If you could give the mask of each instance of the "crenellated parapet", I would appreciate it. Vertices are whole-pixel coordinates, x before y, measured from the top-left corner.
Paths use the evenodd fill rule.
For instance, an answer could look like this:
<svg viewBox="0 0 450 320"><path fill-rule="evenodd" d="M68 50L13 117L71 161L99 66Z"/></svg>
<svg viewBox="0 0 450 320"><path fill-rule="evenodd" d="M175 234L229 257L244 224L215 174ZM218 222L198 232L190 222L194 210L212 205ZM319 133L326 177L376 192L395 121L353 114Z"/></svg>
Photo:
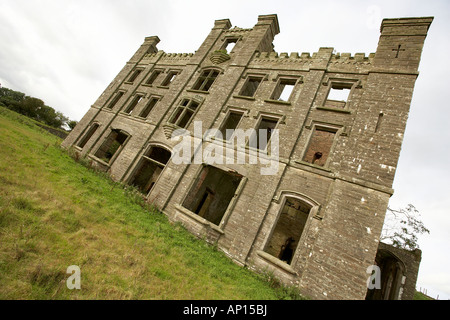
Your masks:
<svg viewBox="0 0 450 320"><path fill-rule="evenodd" d="M142 63L153 63L160 62L158 63L168 64L183 65L187 64L194 55L193 53L167 53L161 50L156 53L149 53L144 56L141 62Z"/></svg>
<svg viewBox="0 0 450 320"><path fill-rule="evenodd" d="M323 64L325 60L328 60L327 64L327 68L335 69L337 68L356 69L353 71L358 72L358 70L364 70L368 68L372 65L375 54L371 52L368 56L364 53L356 53L353 55L350 53L337 53L325 56L318 51L311 54L308 52L301 52L303 53L293 52L289 53L285 52L280 53L274 52L256 52L251 62L253 64L262 65L266 65L269 67L274 67L286 65L292 68L309 69L307 68L315 67L318 63Z"/></svg>
<svg viewBox="0 0 450 320"><path fill-rule="evenodd" d="M295 66L302 68L307 68L311 66L316 58L316 54L310 55L310 53L303 53L293 52L289 54L284 52L285 53L269 52L256 52L250 64L261 65L267 65L267 67L275 67L285 65L291 68L295 68Z"/></svg>
<svg viewBox="0 0 450 320"><path fill-rule="evenodd" d="M375 55L375 53L370 53L367 57L365 53L355 53L352 57L351 53L335 53L337 54L333 54L331 58L330 63L338 63L353 64L358 63L371 64Z"/></svg>
<svg viewBox="0 0 450 320"><path fill-rule="evenodd" d="M247 33L252 31L254 29L250 28L246 28L232 27L234 28L225 31L224 33L228 34L243 33Z"/></svg>

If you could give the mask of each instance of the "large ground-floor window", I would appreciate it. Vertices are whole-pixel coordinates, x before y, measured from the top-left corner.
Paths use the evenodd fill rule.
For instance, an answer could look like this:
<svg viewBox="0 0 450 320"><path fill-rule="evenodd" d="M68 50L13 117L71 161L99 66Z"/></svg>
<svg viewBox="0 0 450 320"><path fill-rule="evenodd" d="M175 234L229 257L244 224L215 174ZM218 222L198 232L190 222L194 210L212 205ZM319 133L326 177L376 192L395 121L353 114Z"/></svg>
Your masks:
<svg viewBox="0 0 450 320"><path fill-rule="evenodd" d="M233 172L227 172L211 166L205 166L196 180L183 204L184 207L213 223L219 225L231 201L235 195L237 189L243 176Z"/></svg>
<svg viewBox="0 0 450 320"><path fill-rule="evenodd" d="M117 155L123 147L129 136L126 132L118 129L113 129L105 140L95 154L96 157L102 160L108 164L117 152Z"/></svg>

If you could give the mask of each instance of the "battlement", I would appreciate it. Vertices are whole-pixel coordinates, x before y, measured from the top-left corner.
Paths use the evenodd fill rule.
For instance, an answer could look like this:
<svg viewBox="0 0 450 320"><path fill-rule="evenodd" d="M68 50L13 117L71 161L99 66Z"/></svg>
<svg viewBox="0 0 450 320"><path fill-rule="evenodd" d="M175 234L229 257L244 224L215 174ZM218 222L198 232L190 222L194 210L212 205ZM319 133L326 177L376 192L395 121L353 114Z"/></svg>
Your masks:
<svg viewBox="0 0 450 320"><path fill-rule="evenodd" d="M358 63L371 64L375 55L375 53L370 53L367 57L365 53L355 53L352 57L351 53L335 53L337 54L332 54L330 61L330 63L348 63L346 64L354 63Z"/></svg>
<svg viewBox="0 0 450 320"><path fill-rule="evenodd" d="M167 53L161 50L157 51L159 52L153 53L148 53L143 56L141 63L155 63L159 61L163 63L179 65L185 65L194 55L194 53Z"/></svg>
<svg viewBox="0 0 450 320"><path fill-rule="evenodd" d="M195 54L191 53L165 53L165 52L161 50L156 53L149 53L145 55L144 54L144 58L151 58L162 55L162 58L189 58L193 56Z"/></svg>
<svg viewBox="0 0 450 320"><path fill-rule="evenodd" d="M254 29L252 28L241 28L236 26L231 29L225 31L225 33L237 33L246 32L250 32Z"/></svg>
<svg viewBox="0 0 450 320"><path fill-rule="evenodd" d="M253 59L253 62L292 63L302 64L315 62L315 60L322 60L325 58L317 52L311 54L308 52L304 52L300 53L296 52L291 52L290 54L286 52L279 53L275 52L256 52ZM365 53L356 53L353 55L350 53L337 53L331 55L329 62L335 64L341 63L344 64L371 64L376 53L371 53L367 56Z"/></svg>
<svg viewBox="0 0 450 320"><path fill-rule="evenodd" d="M299 54L298 52L293 52L289 54L286 52L279 53L275 52L256 52L255 56L254 57L255 60L259 60L261 61L268 60L289 59L293 61L293 62L301 60L310 59L314 59L316 54L315 52L312 57L309 53L303 53Z"/></svg>
<svg viewBox="0 0 450 320"><path fill-rule="evenodd" d="M163 54L162 58L171 59L178 59L189 58L193 56L193 53L163 53Z"/></svg>

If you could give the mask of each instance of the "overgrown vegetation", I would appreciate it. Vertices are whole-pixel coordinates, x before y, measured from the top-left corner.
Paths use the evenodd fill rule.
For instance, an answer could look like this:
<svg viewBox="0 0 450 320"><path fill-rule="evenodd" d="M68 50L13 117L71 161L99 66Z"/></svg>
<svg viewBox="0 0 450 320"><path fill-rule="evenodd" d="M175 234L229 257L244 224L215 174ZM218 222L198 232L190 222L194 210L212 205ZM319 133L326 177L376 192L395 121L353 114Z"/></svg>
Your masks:
<svg viewBox="0 0 450 320"><path fill-rule="evenodd" d="M0 106L0 299L297 299L302 298L296 289L283 286L270 274L258 275L231 262L222 252L191 235L179 224L171 224L165 216L147 205L136 190L112 181L106 175L87 168L85 159L74 160L66 151L60 148L61 139L49 134L25 117ZM81 271L81 290L69 290L65 284L70 275L66 273L67 266L78 265Z"/></svg>
<svg viewBox="0 0 450 320"><path fill-rule="evenodd" d="M396 247L412 251L419 248L418 239L418 235L428 234L431 232L427 229L421 219L419 211L410 203L406 208L397 209L388 208L385 221L380 239L382 241L391 244Z"/></svg>

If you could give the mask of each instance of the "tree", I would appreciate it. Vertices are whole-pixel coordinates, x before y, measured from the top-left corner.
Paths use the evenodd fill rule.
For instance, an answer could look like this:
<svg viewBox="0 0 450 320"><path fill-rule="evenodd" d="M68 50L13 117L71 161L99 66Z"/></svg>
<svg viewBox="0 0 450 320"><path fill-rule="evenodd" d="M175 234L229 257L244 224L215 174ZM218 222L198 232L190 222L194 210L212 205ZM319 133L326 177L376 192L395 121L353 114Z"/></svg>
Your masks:
<svg viewBox="0 0 450 320"><path fill-rule="evenodd" d="M6 88L0 88L0 106L4 106L14 111L53 127L64 129L65 126L70 127L69 122L69 118L62 113L57 111L51 107L45 105L44 101L40 99L28 96L23 93Z"/></svg>
<svg viewBox="0 0 450 320"><path fill-rule="evenodd" d="M430 232L424 225L420 218L420 213L411 203L405 208L396 210L388 207L386 215L385 222L380 239L380 241L390 243L394 246L402 249L413 250L419 248L418 241L418 235L426 234Z"/></svg>
<svg viewBox="0 0 450 320"><path fill-rule="evenodd" d="M21 102L25 97L25 94L21 92L16 91L6 88L0 88L0 98L6 98L17 102Z"/></svg>
<svg viewBox="0 0 450 320"><path fill-rule="evenodd" d="M27 116L31 118L36 118L40 114L41 110L44 106L44 102L41 100L37 98L29 97L27 96L21 103L21 108L20 113Z"/></svg>
<svg viewBox="0 0 450 320"><path fill-rule="evenodd" d="M78 122L74 120L71 120L67 121L67 123L68 127L72 130L74 129Z"/></svg>

